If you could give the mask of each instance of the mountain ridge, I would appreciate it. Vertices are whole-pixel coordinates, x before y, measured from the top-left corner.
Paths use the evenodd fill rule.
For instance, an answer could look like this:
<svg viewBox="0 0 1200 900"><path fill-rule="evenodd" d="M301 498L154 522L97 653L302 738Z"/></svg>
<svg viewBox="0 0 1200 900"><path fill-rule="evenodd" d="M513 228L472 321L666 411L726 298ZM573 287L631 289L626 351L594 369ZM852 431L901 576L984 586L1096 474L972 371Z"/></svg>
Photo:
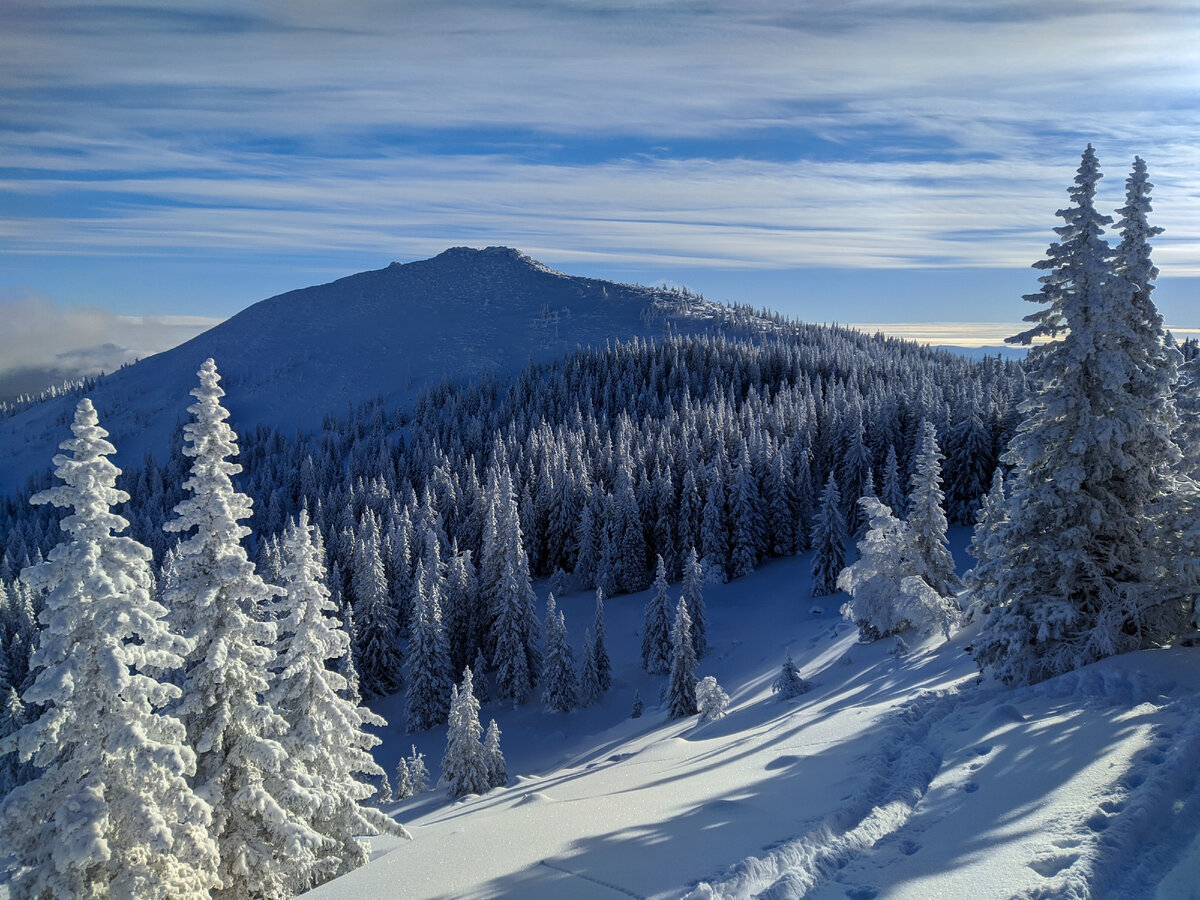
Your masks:
<svg viewBox="0 0 1200 900"><path fill-rule="evenodd" d="M421 391L444 380L516 373L530 361L545 362L579 347L676 333L702 333L729 328L728 308L684 292L623 284L561 273L510 247L452 247L429 259L389 265L263 299L189 341L108 375L89 394L118 451L118 465L139 462L147 452L162 457L177 422L186 420L197 369L206 357L216 359L235 429L266 425L284 430L319 428L324 416L375 397L396 408L410 405ZM31 476L46 470L59 442L65 439L76 396L58 397L0 420L0 492L13 493ZM774 326L764 315L758 328Z"/></svg>

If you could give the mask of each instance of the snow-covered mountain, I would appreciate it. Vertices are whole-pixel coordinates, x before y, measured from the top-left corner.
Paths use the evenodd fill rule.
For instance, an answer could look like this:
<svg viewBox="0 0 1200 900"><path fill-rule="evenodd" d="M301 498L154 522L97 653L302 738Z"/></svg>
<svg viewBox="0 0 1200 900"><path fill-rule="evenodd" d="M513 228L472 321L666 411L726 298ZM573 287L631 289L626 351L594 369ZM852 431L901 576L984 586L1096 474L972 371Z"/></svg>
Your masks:
<svg viewBox="0 0 1200 900"><path fill-rule="evenodd" d="M515 373L530 360L545 361L581 346L660 336L668 331L695 333L728 326L734 318L726 307L674 291L621 284L561 274L514 250L497 246L479 250L459 247L430 259L352 275L327 284L293 291L259 302L188 342L112 374L89 393L118 450L118 463L139 463L146 451L161 455L177 422L185 419L200 362L212 356L219 366L233 425L240 432L259 423L287 431L319 427L324 415L378 396L396 406L411 402L421 389L444 379ZM0 421L0 493L19 489L30 474L47 468L58 442L63 439L77 398L64 396ZM739 321L770 322L739 309Z"/></svg>

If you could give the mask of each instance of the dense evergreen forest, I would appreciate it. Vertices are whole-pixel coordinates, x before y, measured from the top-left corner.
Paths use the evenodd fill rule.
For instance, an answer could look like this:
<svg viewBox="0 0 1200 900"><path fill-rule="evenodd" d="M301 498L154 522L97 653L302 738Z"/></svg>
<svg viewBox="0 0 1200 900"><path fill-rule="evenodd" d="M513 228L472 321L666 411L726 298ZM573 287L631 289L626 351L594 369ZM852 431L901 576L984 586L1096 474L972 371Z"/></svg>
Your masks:
<svg viewBox="0 0 1200 900"><path fill-rule="evenodd" d="M498 503L513 503L531 574L602 588L607 594L648 588L657 556L663 556L668 579L677 580L689 550L695 547L710 578L738 577L766 558L810 548L816 501L830 474L838 481L850 534L859 527L857 498L871 489L900 510L923 420L933 423L946 456L947 507L953 522L970 523L1012 429L1025 385L1020 365L991 358L977 362L892 339L842 329L796 324L787 335L761 339L677 338L579 351L552 365L529 367L514 379L443 385L424 394L411 415L368 404L327 420L320 434L287 436L260 428L242 435L240 487L257 500L251 524L268 581L279 569L272 550L289 517L307 505L325 542L336 593L356 611L360 650L376 641L361 633L379 620L397 622L395 642L414 613L416 562L436 550L438 574L471 595L489 578L485 528ZM174 539L161 528L181 498L186 463L180 432L164 465L152 459L122 477L134 534L162 562ZM16 499L3 506L4 575L9 585L17 568L45 553L58 539L54 511ZM448 630L456 664L474 659L486 622ZM372 670L370 658L358 660L367 691L388 689L393 677ZM455 596L446 616L471 619L477 596ZM21 643L20 628L9 624L6 644Z"/></svg>

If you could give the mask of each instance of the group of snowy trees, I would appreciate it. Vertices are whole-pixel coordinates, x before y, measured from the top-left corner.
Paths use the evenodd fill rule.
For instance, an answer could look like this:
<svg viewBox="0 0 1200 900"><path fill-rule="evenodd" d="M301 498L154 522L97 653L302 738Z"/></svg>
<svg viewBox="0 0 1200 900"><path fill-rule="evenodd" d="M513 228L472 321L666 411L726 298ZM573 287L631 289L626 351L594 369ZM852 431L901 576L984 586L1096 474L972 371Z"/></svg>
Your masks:
<svg viewBox="0 0 1200 900"><path fill-rule="evenodd" d="M982 670L1009 684L1035 683L1113 654L1161 645L1197 627L1197 599L1200 595L1200 472L1196 463L1200 390L1196 347L1188 348L1187 363L1166 332L1152 299L1156 274L1149 239L1162 231L1148 223L1150 186L1144 161L1135 158L1118 224L1120 243L1112 248L1102 236L1111 219L1094 208L1100 166L1089 144L1070 192L1071 205L1057 214L1065 221L1043 261L1042 290L1025 298L1044 307L1026 318L1034 326L1009 340L1019 343L1050 339L1032 349L1026 367L1033 389L1018 409L1020 421L980 506L970 551L977 562L966 578L969 596L984 620L970 650ZM855 563L842 571L836 584L853 597L843 610L871 640L914 625L949 632L960 610L954 596L959 586L945 540L946 525L935 428L926 422L914 468L904 521L869 491L858 503L869 523ZM814 592L826 585L842 554L843 521L831 474L818 519L814 573Z"/></svg>
<svg viewBox="0 0 1200 900"><path fill-rule="evenodd" d="M403 836L404 828L362 802L375 791L362 780L383 774L368 752L379 740L363 730L383 721L360 705L344 676L329 667L346 659L350 641L332 605L312 527L303 511L283 533L279 587L264 583L243 548L252 501L234 488L236 437L227 423L214 363L203 364L183 448L193 465L167 530L183 534L155 588L150 549L121 533L129 523L112 508L130 498L114 485L120 470L107 458L115 452L88 398L78 404L70 438L54 461L59 484L31 498L70 511L60 524L67 537L21 576L25 589L42 602L23 694L23 724L6 737L0 749L29 767L0 803L5 874L18 896L285 897L354 868L367 860L362 836L386 830Z"/></svg>
<svg viewBox="0 0 1200 900"><path fill-rule="evenodd" d="M857 624L864 639L875 640L914 627L924 631L935 627L948 637L961 611L955 595L961 586L948 545L941 471L942 457L933 426L927 421L922 428L920 446L904 506L908 509L906 519L896 518L891 508L870 494L859 499L866 531L858 543L858 559L839 573L836 585L852 597L842 608L843 615Z"/></svg>
<svg viewBox="0 0 1200 900"><path fill-rule="evenodd" d="M1118 652L1161 645L1194 627L1200 584L1200 491L1197 487L1197 385L1194 360L1180 377L1180 354L1166 334L1152 298L1157 271L1151 261L1149 239L1162 231L1148 224L1151 186L1143 160L1135 158L1117 228L1121 240L1114 249L1102 236L1111 219L1095 209L1096 184L1102 175L1091 145L1084 153L1056 241L1035 267L1045 270L1040 291L1025 298L1044 307L1026 318L1032 328L1010 340L1024 344L1041 337L1053 339L1032 349L1027 366L1034 391L1020 408L1021 422L1002 460L1008 477L996 479L979 518L972 550L978 563L968 580L985 617L972 651L981 668L1010 683L1036 682Z"/></svg>

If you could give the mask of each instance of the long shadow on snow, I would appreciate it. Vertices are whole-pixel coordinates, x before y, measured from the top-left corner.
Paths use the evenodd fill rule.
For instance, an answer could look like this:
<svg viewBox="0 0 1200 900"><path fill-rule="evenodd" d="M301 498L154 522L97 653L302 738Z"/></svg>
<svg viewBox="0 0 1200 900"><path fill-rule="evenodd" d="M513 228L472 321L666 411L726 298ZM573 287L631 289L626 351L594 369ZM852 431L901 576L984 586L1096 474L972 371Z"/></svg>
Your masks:
<svg viewBox="0 0 1200 900"><path fill-rule="evenodd" d="M615 891L635 896L679 889L678 872L711 873L720 860L729 863L762 851L764 845L805 833L838 814L839 803L856 802L863 815L870 805L859 787L861 762L883 754L887 728L866 727L851 739L815 743L805 734L839 713L848 714L924 684L944 683L954 664L947 654L928 654L909 660L892 658L885 647L855 645L814 676L814 690L786 704L770 699L742 705L721 721L704 726L683 726L655 714L664 739L693 742L697 750L667 775L628 791L632 794L678 784L681 794L684 782L704 778L703 801L687 805L665 822L648 822L637 827L613 830L576 841L570 852L480 885L480 896L546 896ZM635 766L645 752L599 759L614 746L580 756L583 767L528 781L482 799L485 803L518 802L532 792L554 796L556 789L593 771L596 766ZM760 781L723 787L721 769L760 755L765 757ZM821 785L826 795L812 806L807 785ZM840 663L848 652L853 665ZM844 672L849 680L834 682Z"/></svg>

